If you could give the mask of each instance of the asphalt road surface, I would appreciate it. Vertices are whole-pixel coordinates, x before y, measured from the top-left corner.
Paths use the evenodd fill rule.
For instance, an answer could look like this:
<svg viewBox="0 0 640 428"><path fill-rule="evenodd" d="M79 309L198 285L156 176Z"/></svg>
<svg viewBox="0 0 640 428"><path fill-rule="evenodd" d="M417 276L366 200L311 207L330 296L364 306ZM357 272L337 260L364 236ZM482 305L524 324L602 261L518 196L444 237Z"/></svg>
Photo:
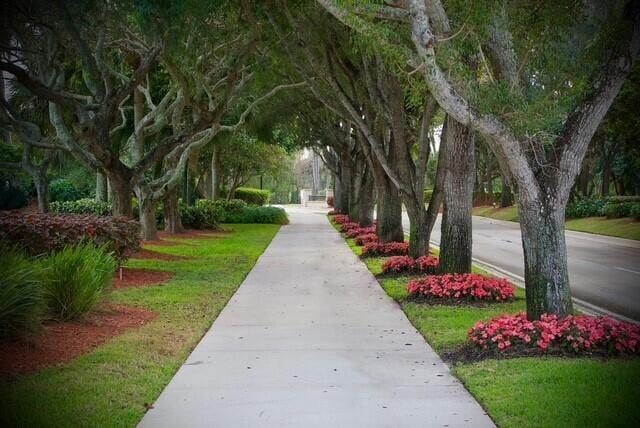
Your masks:
<svg viewBox="0 0 640 428"><path fill-rule="evenodd" d="M570 231L566 231L569 271L572 294L578 303L586 302L587 309L591 305L640 322L640 241L617 238ZM520 231L518 223L497 220L473 216L473 254L475 259L511 274L517 279L521 279L524 275L523 251ZM432 239L435 243L440 243L440 217L434 228ZM407 232L409 223L408 216L403 212L403 224Z"/></svg>

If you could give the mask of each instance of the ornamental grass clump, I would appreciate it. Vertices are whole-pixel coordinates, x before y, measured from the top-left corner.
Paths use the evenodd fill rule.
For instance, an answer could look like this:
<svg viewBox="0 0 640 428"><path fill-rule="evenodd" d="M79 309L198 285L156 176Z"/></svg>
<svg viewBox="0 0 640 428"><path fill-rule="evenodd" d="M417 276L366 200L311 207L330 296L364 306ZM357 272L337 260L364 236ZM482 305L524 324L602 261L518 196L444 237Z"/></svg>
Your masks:
<svg viewBox="0 0 640 428"><path fill-rule="evenodd" d="M43 289L44 297L50 317L56 320L63 321L77 318L91 311L103 296L105 290L110 284L117 267L117 261L107 250L105 246L96 247L88 243L84 243L74 246L68 246L61 250L52 254L42 261L43 273Z"/></svg>
<svg viewBox="0 0 640 428"><path fill-rule="evenodd" d="M375 242L371 242L364 245L362 252L362 256L387 256L408 255L409 243L403 242L393 242L383 243Z"/></svg>
<svg viewBox="0 0 640 428"><path fill-rule="evenodd" d="M512 284L505 279L488 277L483 275L466 273L468 274L454 274L432 275L412 280L408 283L407 290L410 296L424 298L435 301L452 301L456 302L473 301L504 301L512 299L515 294L515 290Z"/></svg>
<svg viewBox="0 0 640 428"><path fill-rule="evenodd" d="M42 298L41 275L38 264L29 259L22 253L4 244L0 244L0 339L19 336L34 332L38 327L43 314L44 307Z"/></svg>
<svg viewBox="0 0 640 428"><path fill-rule="evenodd" d="M467 332L469 341L479 349L500 352L508 350L532 350L541 352L560 351L566 351L578 354L621 355L640 355L640 326L616 320L610 317L597 317L582 315L559 318L555 315L542 314L540 320L532 321L527 320L526 313L522 312L515 315L504 315L493 319L485 323L479 322Z"/></svg>
<svg viewBox="0 0 640 428"><path fill-rule="evenodd" d="M437 271L439 264L439 260L437 257L430 255L426 255L415 259L409 256L392 256L383 263L382 268L383 273L409 273L413 272L430 273L434 273Z"/></svg>

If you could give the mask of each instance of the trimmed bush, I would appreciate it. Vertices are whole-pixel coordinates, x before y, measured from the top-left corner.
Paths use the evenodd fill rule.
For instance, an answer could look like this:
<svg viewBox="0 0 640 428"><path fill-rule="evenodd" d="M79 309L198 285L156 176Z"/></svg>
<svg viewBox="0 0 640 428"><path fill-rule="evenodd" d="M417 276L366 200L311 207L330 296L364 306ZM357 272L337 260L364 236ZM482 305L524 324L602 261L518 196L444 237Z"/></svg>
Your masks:
<svg viewBox="0 0 640 428"><path fill-rule="evenodd" d="M179 206L182 223L186 228L216 230L220 229L218 222L220 215L216 204L217 203L209 200L204 199L200 200L197 200L195 206L188 206L181 202Z"/></svg>
<svg viewBox="0 0 640 428"><path fill-rule="evenodd" d="M607 200L609 204L615 204L631 202L636 202L640 203L640 196L612 196L607 199Z"/></svg>
<svg viewBox="0 0 640 428"><path fill-rule="evenodd" d="M564 350L577 353L624 354L640 354L640 326L616 320L609 317L595 317L583 315L577 316L570 316L560 319L556 316L544 314L538 321L529 321L524 312L514 315L504 315L493 319L486 323L479 322L469 331L468 336L469 341L481 349L489 349L500 352L508 349L525 350L530 349L545 352L555 350Z"/></svg>
<svg viewBox="0 0 640 428"><path fill-rule="evenodd" d="M49 188L49 197L51 202L60 201L74 201L79 199L84 196L81 191L76 188L72 183L72 182L66 179L59 179L51 181Z"/></svg>
<svg viewBox="0 0 640 428"><path fill-rule="evenodd" d="M364 227L352 228L348 230L344 235L348 238L354 238L358 236L359 235L376 233L376 226L370 226L368 227Z"/></svg>
<svg viewBox="0 0 640 428"><path fill-rule="evenodd" d="M640 203L634 202L622 202L620 203L607 203L604 208L604 214L609 218L617 218L630 217L632 214L632 210L635 205L640 205Z"/></svg>
<svg viewBox="0 0 640 428"><path fill-rule="evenodd" d="M361 234L355 237L355 244L359 246L363 246L368 243L377 242L378 242L378 238L376 233L367 233L365 234Z"/></svg>
<svg viewBox="0 0 640 428"><path fill-rule="evenodd" d="M54 253L42 261L43 269L43 292L49 315L54 319L62 321L78 318L92 310L103 295L104 291L109 285L117 267L117 262L107 250L105 246L97 247L89 243L85 243L67 247Z"/></svg>
<svg viewBox="0 0 640 428"><path fill-rule="evenodd" d="M371 242L364 245L362 252L362 256L391 256L408 255L409 243L403 242L393 242L385 243Z"/></svg>
<svg viewBox="0 0 640 428"><path fill-rule="evenodd" d="M342 223L340 229L341 232L346 233L350 231L351 230L356 230L360 229L360 227L359 223L353 222L345 222L347 223Z"/></svg>
<svg viewBox="0 0 640 428"><path fill-rule="evenodd" d="M29 204L30 197L26 188L22 182L17 180L2 180L0 183L0 210L9 210L21 208Z"/></svg>
<svg viewBox="0 0 640 428"><path fill-rule="evenodd" d="M335 214L331 219L334 223L339 224L350 222L350 219L348 215L344 214Z"/></svg>
<svg viewBox="0 0 640 428"><path fill-rule="evenodd" d="M631 209L630 214L636 221L640 221L640 203L636 204L634 204Z"/></svg>
<svg viewBox="0 0 640 428"><path fill-rule="evenodd" d="M253 206L249 206L244 209L243 216L237 219L231 218L226 222L231 223L249 223L272 224L277 224L284 225L289 223L287 215L284 209L278 207L266 206L268 207Z"/></svg>
<svg viewBox="0 0 640 428"><path fill-rule="evenodd" d="M254 205L261 206L268 204L270 200L271 196L271 192L267 190L258 189L254 188L241 187L236 189L235 194L235 199L241 200L245 202L250 205Z"/></svg>
<svg viewBox="0 0 640 428"><path fill-rule="evenodd" d="M442 275L433 275L413 280L408 283L407 290L409 294L414 297L423 297L435 300L452 300L457 302L466 301L504 301L514 298L515 290L511 283L505 279L488 277L477 274L444 274Z"/></svg>
<svg viewBox="0 0 640 428"><path fill-rule="evenodd" d="M568 204L565 211L566 218L579 218L603 216L604 215L604 208L607 203L607 199L582 199L575 202Z"/></svg>
<svg viewBox="0 0 640 428"><path fill-rule="evenodd" d="M140 248L140 227L138 222L121 217L66 214L42 214L38 213L26 214L15 212L0 213L0 240L11 243L25 250L28 255L35 256L61 250L67 246L86 240L97 247L107 246L108 251L113 252L115 257L121 261Z"/></svg>
<svg viewBox="0 0 640 428"><path fill-rule="evenodd" d="M108 216L111 212L111 205L106 202L97 202L93 199L89 198L84 198L73 201L59 201L50 203L50 211L54 213L85 214L92 214L102 216Z"/></svg>
<svg viewBox="0 0 640 428"><path fill-rule="evenodd" d="M233 200L222 200L212 201L203 199L196 201L195 207L181 207L182 221L185 226L200 229L214 229L218 228L218 223L257 223L280 224L288 224L288 218L285 211L281 208L268 206L262 206L248 205L243 201L235 199Z"/></svg>
<svg viewBox="0 0 640 428"><path fill-rule="evenodd" d="M0 338L6 338L24 335L33 332L38 328L43 312L41 277L39 266L29 259L22 253L0 242Z"/></svg>
<svg viewBox="0 0 640 428"><path fill-rule="evenodd" d="M408 273L413 272L434 273L437 271L439 264L439 260L437 257L430 255L422 256L417 259L409 256L392 256L383 263L382 268L383 273Z"/></svg>

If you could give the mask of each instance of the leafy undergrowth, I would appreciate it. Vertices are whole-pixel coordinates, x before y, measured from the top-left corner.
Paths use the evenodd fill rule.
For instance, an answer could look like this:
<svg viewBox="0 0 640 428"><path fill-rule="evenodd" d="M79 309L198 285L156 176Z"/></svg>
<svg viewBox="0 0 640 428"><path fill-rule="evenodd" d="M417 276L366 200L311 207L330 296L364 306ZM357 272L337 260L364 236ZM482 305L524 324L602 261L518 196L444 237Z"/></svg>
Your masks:
<svg viewBox="0 0 640 428"><path fill-rule="evenodd" d="M154 401L222 309L275 235L279 225L231 225L234 232L210 239L188 239L175 246L154 246L149 248L159 252L188 257L177 261L155 260L130 260L126 266L175 271L176 275L164 286L125 289L111 293L109 300L114 303L131 305L158 312L158 318L145 326L128 332L70 363L21 377L9 383L0 384L0 426L135 426L145 412L146 406Z"/></svg>
<svg viewBox="0 0 640 428"><path fill-rule="evenodd" d="M633 426L640 418L640 408L634 404L640 394L640 359L592 359L549 357L490 359L469 364L457 363L452 370L482 405L497 424L502 427L524 427L561 426L566 427L601 426ZM466 344L468 331L478 321L487 321L503 314L514 314L525 310L524 290L517 288L513 302L489 303L479 306L429 305L407 301L407 282L419 274L399 277L378 279L386 293L400 303L408 318L441 356ZM380 274L385 257L362 259L372 273ZM349 245L356 251L358 247L348 240ZM484 273L481 269L474 267L474 272Z"/></svg>

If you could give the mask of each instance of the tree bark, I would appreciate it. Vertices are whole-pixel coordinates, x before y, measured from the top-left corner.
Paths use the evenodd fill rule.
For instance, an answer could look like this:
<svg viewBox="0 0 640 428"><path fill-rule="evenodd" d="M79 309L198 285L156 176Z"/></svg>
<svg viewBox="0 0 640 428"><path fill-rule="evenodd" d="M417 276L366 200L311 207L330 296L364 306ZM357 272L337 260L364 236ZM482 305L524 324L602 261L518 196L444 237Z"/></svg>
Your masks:
<svg viewBox="0 0 640 428"><path fill-rule="evenodd" d="M49 180L45 174L39 174L34 180L34 184L36 188L38 208L39 213L49 213Z"/></svg>
<svg viewBox="0 0 640 428"><path fill-rule="evenodd" d="M565 219L565 213L564 204L558 202L555 197L547 196L546 204L540 201L529 201L521 197L519 201L520 222L523 243L525 267L526 298L528 319L535 320L545 313L555 314L562 318L573 313L568 273L564 227Z"/></svg>
<svg viewBox="0 0 640 428"><path fill-rule="evenodd" d="M215 200L219 199L220 195L221 164L221 148L220 144L214 144L213 149L211 161L211 200Z"/></svg>
<svg viewBox="0 0 640 428"><path fill-rule="evenodd" d="M409 255L415 258L428 254L429 251L430 229L427 213L424 202L419 203L415 198L408 198L404 200L410 222Z"/></svg>
<svg viewBox="0 0 640 428"><path fill-rule="evenodd" d="M95 202L108 202L108 192L107 179L105 175L100 172L96 172L96 183Z"/></svg>
<svg viewBox="0 0 640 428"><path fill-rule="evenodd" d="M377 234L379 242L404 242L404 232L402 226L402 203L396 187L382 171L382 176L376 180L377 208Z"/></svg>
<svg viewBox="0 0 640 428"><path fill-rule="evenodd" d="M505 180L504 175L502 179L503 186L502 187L501 200L500 207L505 208L513 205L513 197L511 187Z"/></svg>
<svg viewBox="0 0 640 428"><path fill-rule="evenodd" d="M474 153L475 133L467 127L448 116L448 126L446 150L447 164L451 166L445 169L443 186L444 204L442 223L440 254L440 272L445 273L471 273L472 257L472 216L475 158Z"/></svg>
<svg viewBox="0 0 640 428"><path fill-rule="evenodd" d="M120 216L132 218L132 197L133 189L129 180L124 179L118 174L113 174L108 176L112 195L112 214L115 216Z"/></svg>
<svg viewBox="0 0 640 428"><path fill-rule="evenodd" d="M374 185L370 170L367 167L363 172L359 188L358 202L356 207L357 213L357 222L363 227L367 227L373 225L374 197Z"/></svg>
<svg viewBox="0 0 640 428"><path fill-rule="evenodd" d="M183 232L184 228L181 222L181 219L178 202L178 194L177 189L175 191L169 192L163 201L164 226L164 230L170 234L174 234Z"/></svg>
<svg viewBox="0 0 640 428"><path fill-rule="evenodd" d="M139 207L139 219L141 226L141 236L144 241L158 240L158 234L156 220L156 207L155 200L147 195L145 190L139 188L137 192Z"/></svg>

